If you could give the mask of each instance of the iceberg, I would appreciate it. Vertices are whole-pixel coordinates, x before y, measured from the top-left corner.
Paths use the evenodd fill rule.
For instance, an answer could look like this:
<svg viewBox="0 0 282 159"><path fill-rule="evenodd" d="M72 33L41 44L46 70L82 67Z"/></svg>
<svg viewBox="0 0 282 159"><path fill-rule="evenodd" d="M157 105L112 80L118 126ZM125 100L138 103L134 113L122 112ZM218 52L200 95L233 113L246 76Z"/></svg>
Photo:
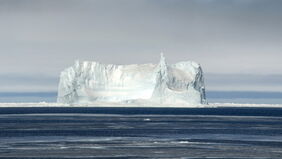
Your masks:
<svg viewBox="0 0 282 159"><path fill-rule="evenodd" d="M57 101L58 103L73 104L84 104L107 103L132 104L135 105L170 105L185 104L189 105L194 104L207 104L205 93L205 89L203 72L201 67L198 63L191 61L179 62L175 64L169 65L166 62L165 58L162 53L159 64L138 64L124 65L104 64L92 61L76 61L74 65L61 72L59 84Z"/></svg>

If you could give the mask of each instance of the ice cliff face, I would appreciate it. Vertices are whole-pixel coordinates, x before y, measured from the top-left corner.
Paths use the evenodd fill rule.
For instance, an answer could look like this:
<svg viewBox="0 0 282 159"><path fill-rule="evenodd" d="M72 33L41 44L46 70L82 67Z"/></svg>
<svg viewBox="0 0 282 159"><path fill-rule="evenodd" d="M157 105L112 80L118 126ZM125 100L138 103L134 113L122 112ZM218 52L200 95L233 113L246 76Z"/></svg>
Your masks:
<svg viewBox="0 0 282 159"><path fill-rule="evenodd" d="M97 102L114 103L136 103L137 105L141 103L156 104L206 104L204 81L203 73L199 64L190 61L177 63L172 65L167 64L163 55L161 57L159 64L125 65L115 65L109 64L107 65L96 62L92 62L84 61L85 62L76 61L74 66L67 68L61 73L58 92L58 97L57 101L60 103L93 103Z"/></svg>

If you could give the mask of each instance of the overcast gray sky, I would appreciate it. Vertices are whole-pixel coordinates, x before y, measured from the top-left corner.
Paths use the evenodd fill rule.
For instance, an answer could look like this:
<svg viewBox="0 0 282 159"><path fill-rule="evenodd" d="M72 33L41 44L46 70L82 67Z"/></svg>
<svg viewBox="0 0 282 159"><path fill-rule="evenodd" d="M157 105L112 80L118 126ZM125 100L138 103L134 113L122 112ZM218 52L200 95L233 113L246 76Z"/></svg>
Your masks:
<svg viewBox="0 0 282 159"><path fill-rule="evenodd" d="M169 63L186 60L194 60L201 64L206 74L207 89L214 90L243 90L282 91L282 30L282 0L276 0L136 0L0 0L0 84L0 92L7 91L49 91L56 90L60 71L73 64L75 59L99 61L105 63L125 64L134 63L157 63L159 59L159 53L163 51Z"/></svg>

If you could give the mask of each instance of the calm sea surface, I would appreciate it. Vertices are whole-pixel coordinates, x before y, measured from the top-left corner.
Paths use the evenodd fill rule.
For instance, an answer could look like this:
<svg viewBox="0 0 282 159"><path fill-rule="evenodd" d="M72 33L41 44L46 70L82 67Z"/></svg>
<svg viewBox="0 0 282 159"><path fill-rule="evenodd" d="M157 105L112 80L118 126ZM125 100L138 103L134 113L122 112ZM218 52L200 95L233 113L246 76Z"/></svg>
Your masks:
<svg viewBox="0 0 282 159"><path fill-rule="evenodd" d="M49 108L0 108L0 158L104 158L217 158L282 158L282 108L74 108Z"/></svg>

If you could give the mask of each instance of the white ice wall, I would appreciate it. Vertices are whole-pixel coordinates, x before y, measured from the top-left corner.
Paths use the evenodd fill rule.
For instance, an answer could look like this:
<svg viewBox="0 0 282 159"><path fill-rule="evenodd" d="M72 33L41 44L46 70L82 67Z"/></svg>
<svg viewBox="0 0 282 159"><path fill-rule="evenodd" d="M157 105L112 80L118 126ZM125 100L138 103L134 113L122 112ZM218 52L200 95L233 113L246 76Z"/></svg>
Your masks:
<svg viewBox="0 0 282 159"><path fill-rule="evenodd" d="M102 64L97 62L82 61L84 62L76 61L74 66L67 68L61 73L58 92L58 102L63 103L94 103L96 102L131 103L143 101L159 104L180 103L188 103L195 104L206 103L205 94L204 82L202 70L199 64L190 61L177 63L173 65L168 65L162 55L159 64L125 65Z"/></svg>

